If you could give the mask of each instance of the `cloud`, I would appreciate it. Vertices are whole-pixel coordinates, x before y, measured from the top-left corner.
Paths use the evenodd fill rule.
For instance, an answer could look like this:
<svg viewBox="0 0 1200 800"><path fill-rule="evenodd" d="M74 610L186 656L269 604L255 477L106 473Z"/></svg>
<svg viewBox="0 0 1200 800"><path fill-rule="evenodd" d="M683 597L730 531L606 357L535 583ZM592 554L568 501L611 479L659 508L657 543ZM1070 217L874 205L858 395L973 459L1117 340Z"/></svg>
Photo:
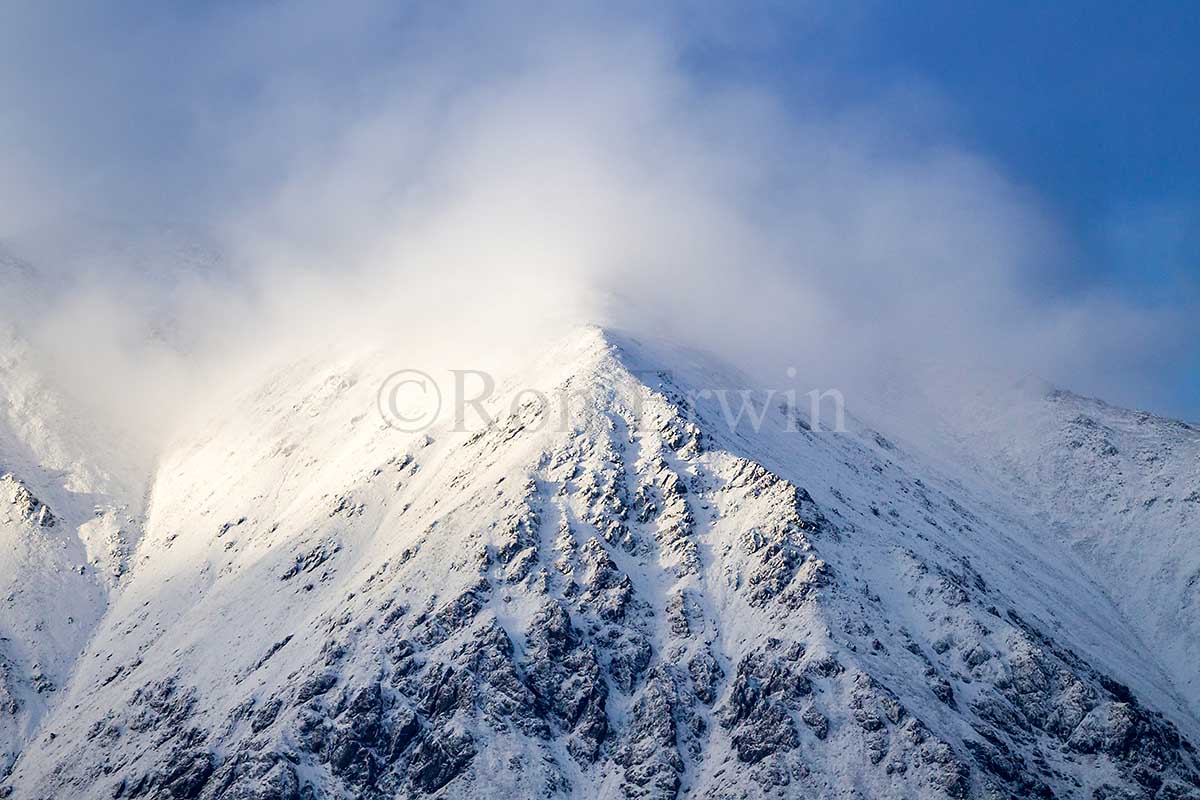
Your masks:
<svg viewBox="0 0 1200 800"><path fill-rule="evenodd" d="M450 342L458 360L511 341L523 345L583 321L678 339L728 358L767 380L793 365L815 386L868 387L881 371L893 376L928 364L1002 367L1103 388L1120 386L1125 365L1179 340L1182 320L1097 291L1046 290L1075 246L1034 193L938 129L939 110L927 87L883 86L876 98L846 99L828 65L799 63L789 91L762 75L714 68L751 50L778 47L768 24L737 25L714 14L692 19L675 9L615 15L596 5L554 10L484 3L467 10L404 5L299 3L105 15L93 9L72 24L34 12L0 40L0 53L21 36L38 41L8 51L0 99L23 113L6 135L0 171L37 199L3 231L61 281L29 324L63 376L88 375L88 391L116 415L133 395L160 408L178 404L252 352L375 347L411 352ZM850 35L816 5L788 19L797 36ZM76 41L57 64L43 63L48 45ZM94 230L113 230L116 218L122 244L97 246Z"/></svg>

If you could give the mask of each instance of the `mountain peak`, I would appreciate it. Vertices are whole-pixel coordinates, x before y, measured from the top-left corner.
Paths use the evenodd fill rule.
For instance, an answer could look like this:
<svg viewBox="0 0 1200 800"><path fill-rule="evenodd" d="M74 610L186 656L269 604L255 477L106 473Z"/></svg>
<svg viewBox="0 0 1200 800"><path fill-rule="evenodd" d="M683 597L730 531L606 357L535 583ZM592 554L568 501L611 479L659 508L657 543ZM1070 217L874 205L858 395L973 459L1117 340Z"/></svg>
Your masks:
<svg viewBox="0 0 1200 800"><path fill-rule="evenodd" d="M17 759L7 784L14 798L63 795L303 798L311 796L404 797L776 797L852 785L873 796L958 797L1069 795L1079 784L1102 792L1132 791L1139 779L1200 792L1196 755L1186 742L1200 731L1172 667L1149 655L1120 609L1031 518L866 429L835 435L777 425L749 436L724 428L715 404L694 404L687 391L727 383L704 357L593 326L571 332L497 387L489 420L463 431L450 424L405 434L371 414L379 388L366 369L283 370L161 457L140 544L77 657L56 656L51 704L24 678L4 685L40 738ZM549 425L531 393L563 391L581 410L567 425ZM27 542L70 533L59 525L21 532ZM4 650L12 677L29 667L20 652Z"/></svg>

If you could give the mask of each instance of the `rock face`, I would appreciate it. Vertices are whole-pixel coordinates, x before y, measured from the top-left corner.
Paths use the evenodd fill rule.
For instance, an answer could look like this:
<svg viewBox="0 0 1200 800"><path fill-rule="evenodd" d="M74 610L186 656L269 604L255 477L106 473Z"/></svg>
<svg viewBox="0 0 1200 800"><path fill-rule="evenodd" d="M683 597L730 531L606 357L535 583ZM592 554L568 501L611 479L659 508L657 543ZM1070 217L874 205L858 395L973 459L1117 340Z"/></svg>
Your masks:
<svg viewBox="0 0 1200 800"><path fill-rule="evenodd" d="M57 520L48 507L32 494L30 490L10 472L0 476L0 506L7 506L6 512L7 522L18 524L22 522L42 528L52 528Z"/></svg>
<svg viewBox="0 0 1200 800"><path fill-rule="evenodd" d="M710 374L659 374L664 358L632 342L590 330L566 343L516 386L568 394L576 405L565 419L514 394L499 398L495 419L476 432L409 438L362 417L378 384L369 368L296 369L240 402L239 416L165 458L135 565L55 704L3 783L5 796L128 798L607 798L974 797L1200 798L1200 766L1192 743L1200 727L1152 655L1143 651L1103 593L1048 548L1021 519L991 514L988 503L866 427L821 435L771 415L761 430L729 429L718 405L695 394Z"/></svg>

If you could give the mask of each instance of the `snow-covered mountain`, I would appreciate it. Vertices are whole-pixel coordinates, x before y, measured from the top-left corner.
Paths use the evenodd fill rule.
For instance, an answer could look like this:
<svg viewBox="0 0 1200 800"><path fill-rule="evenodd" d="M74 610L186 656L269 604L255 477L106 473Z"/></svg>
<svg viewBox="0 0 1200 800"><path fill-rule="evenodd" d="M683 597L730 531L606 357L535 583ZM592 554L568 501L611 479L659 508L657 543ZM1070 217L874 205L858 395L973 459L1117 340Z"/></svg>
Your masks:
<svg viewBox="0 0 1200 800"><path fill-rule="evenodd" d="M724 406L701 389L746 383L699 354L585 327L512 374L491 402L496 421L477 430L401 433L376 412L378 389L397 364L386 355L291 364L189 430L161 454L145 481L102 479L108 445L64 427L61 448L86 446L87 459L31 448L30 420L43 418L9 382L31 372L6 361L7 429L0 430L4 550L20 555L0 570L1 742L15 761L0 784L10 798L757 797L1200 797L1200 688L1197 684L1200 430L1056 392L1024 392L1019 410L1000 398L970 408L929 448L850 417L846 433L818 432L786 406L771 405L761 427L729 426ZM569 413L534 402L530 389L570 398Z"/></svg>
<svg viewBox="0 0 1200 800"><path fill-rule="evenodd" d="M1099 582L1145 645L1168 668L1193 717L1200 717L1200 533L1200 426L1119 408L1063 390L1039 385L1018 387L995 400L959 406L960 428L967 450L990 459L990 473L1009 502L1030 510L1035 531L1068 544L1087 572Z"/></svg>
<svg viewBox="0 0 1200 800"><path fill-rule="evenodd" d="M70 399L38 372L37 357L11 326L0 325L0 541L4 554L0 561L0 774L4 773L35 734L39 722L69 678L70 670L105 612L107 598L125 569L143 525L139 515L148 467L124 456L116 435L79 415Z"/></svg>

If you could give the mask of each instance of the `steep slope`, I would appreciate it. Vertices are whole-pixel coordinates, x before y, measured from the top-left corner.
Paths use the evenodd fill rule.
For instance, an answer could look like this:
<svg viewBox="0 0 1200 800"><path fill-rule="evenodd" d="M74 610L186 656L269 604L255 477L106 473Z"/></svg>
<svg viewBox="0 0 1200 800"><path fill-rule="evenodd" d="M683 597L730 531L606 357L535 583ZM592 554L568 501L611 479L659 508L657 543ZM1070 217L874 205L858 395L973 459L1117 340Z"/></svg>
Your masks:
<svg viewBox="0 0 1200 800"><path fill-rule="evenodd" d="M109 597L118 590L141 533L143 508L154 458L144 419L135 431L100 411L98 382L116 385L118 397L137 395L137 387L121 387L119 378L106 374L102 356L94 366L86 353L74 361L55 359L43 345L60 337L73 314L86 309L65 303L87 282L87 264L120 262L154 280L142 280L139 286L157 285L164 300L146 314L144 334L162 339L170 313L167 298L187 284L203 279L219 262L210 250L189 244L184 236L163 234L153 239L113 236L101 247L81 248L70 264L28 259L26 248L0 241L0 548L5 554L0 560L0 776L5 776L19 753L30 745L41 720L69 679L77 659L106 610ZM93 368L90 384L77 370L81 363ZM87 324L78 335L86 340Z"/></svg>
<svg viewBox="0 0 1200 800"><path fill-rule="evenodd" d="M942 411L953 427L958 446L949 446L970 468L960 468L960 474L982 473L987 483L1002 490L996 502L1023 510L1034 522L1034 530L1068 545L1081 563L1116 604L1132 629L1163 663L1194 716L1200 716L1200 552L1200 427L1117 407L1034 381L1020 386L980 396Z"/></svg>
<svg viewBox="0 0 1200 800"><path fill-rule="evenodd" d="M495 422L475 431L406 435L381 423L375 397L392 364L380 359L284 369L162 458L132 572L6 787L13 797L739 797L1200 797L1194 741L1200 728L1163 666L1064 549L1021 516L1007 514L863 425L839 435L809 432L788 408L769 407L761 428L729 425L719 397L699 390L739 385L695 357L590 329L572 337L497 393ZM530 388L571 403L541 406Z"/></svg>
<svg viewBox="0 0 1200 800"><path fill-rule="evenodd" d="M0 560L0 775L4 775L26 744L60 688L67 682L74 662L105 611L106 598L124 570L139 531L137 483L131 466L119 477L108 471L122 462L108 435L77 415L75 407L42 376L32 352L9 327L0 327L0 545L5 555Z"/></svg>

